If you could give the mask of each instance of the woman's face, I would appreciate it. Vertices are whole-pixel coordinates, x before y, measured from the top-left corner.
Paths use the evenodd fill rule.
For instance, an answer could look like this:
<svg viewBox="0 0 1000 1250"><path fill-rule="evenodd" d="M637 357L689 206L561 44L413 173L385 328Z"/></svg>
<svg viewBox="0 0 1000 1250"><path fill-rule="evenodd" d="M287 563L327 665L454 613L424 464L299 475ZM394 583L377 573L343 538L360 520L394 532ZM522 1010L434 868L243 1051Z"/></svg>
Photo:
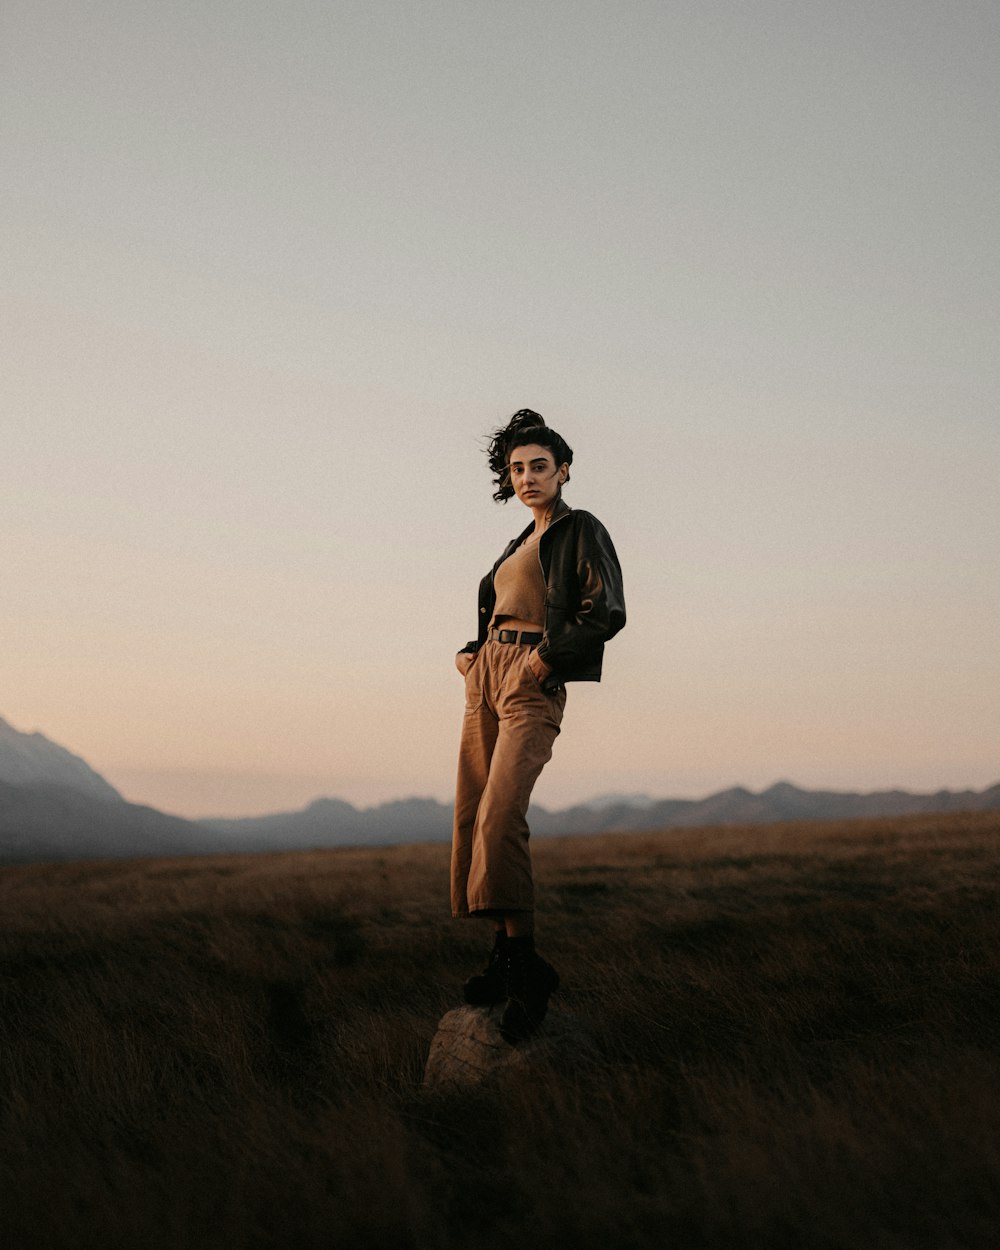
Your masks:
<svg viewBox="0 0 1000 1250"><path fill-rule="evenodd" d="M539 444L528 444L513 448L508 462L511 485L520 501L533 509L546 508L556 499L561 485L567 478L568 465L556 466L552 452Z"/></svg>

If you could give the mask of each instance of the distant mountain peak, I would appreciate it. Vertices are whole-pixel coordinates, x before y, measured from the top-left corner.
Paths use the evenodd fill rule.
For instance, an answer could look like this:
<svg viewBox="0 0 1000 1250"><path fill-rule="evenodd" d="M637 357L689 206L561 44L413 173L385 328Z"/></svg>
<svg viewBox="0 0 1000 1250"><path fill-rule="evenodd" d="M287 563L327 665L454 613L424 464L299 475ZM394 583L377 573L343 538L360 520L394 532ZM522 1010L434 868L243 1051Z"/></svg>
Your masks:
<svg viewBox="0 0 1000 1250"><path fill-rule="evenodd" d="M327 797L318 797L310 802L304 810L312 813L349 812L353 813L356 809L348 802L339 798Z"/></svg>
<svg viewBox="0 0 1000 1250"><path fill-rule="evenodd" d="M124 802L122 795L81 758L54 742L38 731L24 733L15 728L0 715L0 781L19 786L53 785L65 787L106 801Z"/></svg>
<svg viewBox="0 0 1000 1250"><path fill-rule="evenodd" d="M639 810L643 810L653 805L657 801L645 793L608 792L595 796L581 805L594 810L603 810L614 807L627 806Z"/></svg>

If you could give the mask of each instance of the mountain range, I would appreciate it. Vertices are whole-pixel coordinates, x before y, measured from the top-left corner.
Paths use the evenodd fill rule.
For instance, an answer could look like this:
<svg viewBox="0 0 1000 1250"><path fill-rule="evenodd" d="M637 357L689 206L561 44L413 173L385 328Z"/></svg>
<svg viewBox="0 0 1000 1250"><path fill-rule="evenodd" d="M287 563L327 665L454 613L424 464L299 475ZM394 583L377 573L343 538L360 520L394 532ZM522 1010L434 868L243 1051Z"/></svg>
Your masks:
<svg viewBox="0 0 1000 1250"><path fill-rule="evenodd" d="M129 802L82 759L38 733L20 733L0 717L0 862L18 862L291 850L341 846L377 846L419 841L447 841L451 837L452 807L428 798L410 798L363 809L336 798L319 798L301 810L247 818L190 821ZM529 815L533 836L642 831L694 826L759 824L790 820L832 820L926 812L1000 809L1000 782L982 791L938 791L927 795L898 790L864 793L804 790L784 781L759 792L736 786L701 799L653 799L646 795L603 795L588 802L554 812L533 804Z"/></svg>

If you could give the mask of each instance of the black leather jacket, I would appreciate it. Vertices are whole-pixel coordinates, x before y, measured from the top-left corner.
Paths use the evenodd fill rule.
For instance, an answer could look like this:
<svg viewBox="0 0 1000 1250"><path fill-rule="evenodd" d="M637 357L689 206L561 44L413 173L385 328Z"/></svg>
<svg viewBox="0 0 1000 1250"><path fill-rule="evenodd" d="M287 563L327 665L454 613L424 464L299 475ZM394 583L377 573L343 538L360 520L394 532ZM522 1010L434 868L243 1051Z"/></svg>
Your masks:
<svg viewBox="0 0 1000 1250"><path fill-rule="evenodd" d="M550 690L569 681L600 681L604 644L624 626L626 618L621 568L612 540L604 526L589 512L572 509L560 499L553 517L539 542L539 556L546 585L544 635L538 646L539 657L552 668L542 687ZM495 607L494 575L497 569L534 530L534 522L508 544L488 574L482 579L479 589L478 639L468 642L462 650L475 653L484 644Z"/></svg>

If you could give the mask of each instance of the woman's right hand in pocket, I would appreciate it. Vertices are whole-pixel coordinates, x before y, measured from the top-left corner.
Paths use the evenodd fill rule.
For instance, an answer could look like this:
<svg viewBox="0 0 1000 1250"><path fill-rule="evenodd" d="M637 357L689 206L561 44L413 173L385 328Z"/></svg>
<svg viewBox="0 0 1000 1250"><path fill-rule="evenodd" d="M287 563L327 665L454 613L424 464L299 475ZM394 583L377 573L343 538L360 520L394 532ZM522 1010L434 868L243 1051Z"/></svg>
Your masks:
<svg viewBox="0 0 1000 1250"><path fill-rule="evenodd" d="M464 678L467 674L476 655L471 652L461 651L456 654L455 660L457 669Z"/></svg>

